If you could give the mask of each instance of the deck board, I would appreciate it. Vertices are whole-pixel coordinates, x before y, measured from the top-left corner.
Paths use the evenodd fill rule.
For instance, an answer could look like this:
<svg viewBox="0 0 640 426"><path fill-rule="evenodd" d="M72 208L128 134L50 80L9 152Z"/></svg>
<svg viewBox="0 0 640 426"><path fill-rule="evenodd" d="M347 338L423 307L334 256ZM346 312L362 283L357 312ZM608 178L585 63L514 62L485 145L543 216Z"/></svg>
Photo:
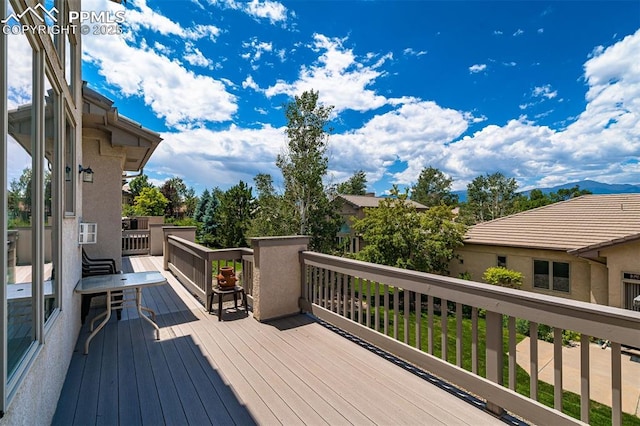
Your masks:
<svg viewBox="0 0 640 426"><path fill-rule="evenodd" d="M497 424L501 421L330 330L306 316L300 315L265 324L254 320L240 309L235 313L231 301L223 322L210 313L169 273L163 271L170 285L148 288L143 291L143 304L156 310L161 339L157 342L153 329L131 308L125 308L121 322L113 318L91 343L89 355L82 354L89 321L82 328L53 421L53 425L121 424L175 425L236 424L309 424L313 425L372 424ZM130 257L123 260L123 271L162 270L162 259L153 257ZM97 313L94 308L88 319Z"/></svg>

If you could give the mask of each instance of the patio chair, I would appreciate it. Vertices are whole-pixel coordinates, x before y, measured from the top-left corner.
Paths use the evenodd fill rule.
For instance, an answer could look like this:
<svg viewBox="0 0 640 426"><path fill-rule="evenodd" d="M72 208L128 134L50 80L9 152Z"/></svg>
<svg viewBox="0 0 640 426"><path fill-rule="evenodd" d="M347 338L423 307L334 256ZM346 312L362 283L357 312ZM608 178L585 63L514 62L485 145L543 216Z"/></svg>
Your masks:
<svg viewBox="0 0 640 426"><path fill-rule="evenodd" d="M121 272L116 269L116 264L114 259L110 259L102 258L103 259L91 258L88 256L83 247L82 252L82 277L86 277L98 275L115 274ZM90 309L91 301L94 296L102 296L107 294L105 293L98 293L94 294L82 295L81 302L81 322L83 325ZM112 295L117 300L122 300L123 296L122 293ZM121 320L121 309L116 309L117 320Z"/></svg>

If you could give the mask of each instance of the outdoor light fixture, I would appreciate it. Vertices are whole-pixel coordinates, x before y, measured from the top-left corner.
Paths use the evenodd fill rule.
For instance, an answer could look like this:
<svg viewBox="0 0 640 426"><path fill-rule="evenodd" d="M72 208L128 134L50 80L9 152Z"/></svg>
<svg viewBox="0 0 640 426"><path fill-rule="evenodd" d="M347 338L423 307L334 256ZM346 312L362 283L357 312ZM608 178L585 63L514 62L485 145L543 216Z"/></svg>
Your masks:
<svg viewBox="0 0 640 426"><path fill-rule="evenodd" d="M79 173L83 174L82 178L83 182L92 183L93 183L93 176L94 172L93 171L90 167L84 168L80 164L79 167Z"/></svg>

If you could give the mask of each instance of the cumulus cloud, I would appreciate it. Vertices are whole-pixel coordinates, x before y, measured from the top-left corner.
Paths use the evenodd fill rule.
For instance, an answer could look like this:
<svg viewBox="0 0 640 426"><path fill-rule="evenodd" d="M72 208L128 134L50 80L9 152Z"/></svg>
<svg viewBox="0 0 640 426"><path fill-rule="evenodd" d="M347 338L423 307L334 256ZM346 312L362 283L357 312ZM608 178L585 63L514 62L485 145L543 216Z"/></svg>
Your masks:
<svg viewBox="0 0 640 426"><path fill-rule="evenodd" d="M640 63L634 59L640 51L640 30L611 46L596 48L584 66L588 89L586 95L587 107L566 129L555 130L545 126L536 125L523 118L509 121L505 126L490 125L475 133L449 145L440 167L454 177L454 182L466 183L480 174L495 172L502 164L509 168L504 171L515 177L524 187L546 186L573 180L597 179L609 182L627 182L640 179L640 166L628 159L640 157ZM548 84L534 88L532 95L549 99L554 98L558 95ZM521 108L526 108L532 104L523 104Z"/></svg>
<svg viewBox="0 0 640 426"><path fill-rule="evenodd" d="M486 70L487 66L486 64L475 64L469 67L469 72L473 74L475 73L479 73L485 70Z"/></svg>
<svg viewBox="0 0 640 426"><path fill-rule="evenodd" d="M214 41L220 33L220 29L212 25L196 25L191 28L184 28L179 24L171 20L165 16L153 10L147 5L146 0L136 0L132 7L127 9L126 20L126 24L134 31L140 28L144 28L158 33L164 35L170 35L193 40L201 39L206 37ZM99 10L105 8L105 4L98 4L95 0L87 2ZM119 6L109 5L107 6L114 9Z"/></svg>
<svg viewBox="0 0 640 426"><path fill-rule="evenodd" d="M162 133L163 140L154 153L145 171L161 175L187 177L201 190L218 186L225 188L237 184L240 179L251 184L254 176L259 173L269 173L275 176L279 174L275 161L277 154L281 152L285 142L284 128L274 128L267 124L257 129L244 129L231 125L226 130L217 131L201 128ZM215 174L215 180L211 181L212 171L222 171ZM174 161L179 157L180 161Z"/></svg>
<svg viewBox="0 0 640 426"><path fill-rule="evenodd" d="M104 77L108 84L116 88L122 95L139 97L149 106L156 115L164 120L168 126L181 126L188 127L200 125L207 122L229 121L237 110L236 97L227 91L224 83L209 76L197 74L164 54L149 47L143 42L138 46L132 46L126 37L108 36L90 36L83 37L83 60L95 66L100 74ZM135 3L146 13L150 13L145 7L144 1ZM198 61L198 56L194 49L192 59ZM164 27L178 28L165 23Z"/></svg>
<svg viewBox="0 0 640 426"><path fill-rule="evenodd" d="M338 113L347 109L359 111L368 111L389 104L398 104L408 99L389 99L376 93L371 87L378 78L385 75L382 66L393 57L390 53L381 57L374 62L367 57L363 62L357 58L351 49L344 47L345 39L331 38L321 34L315 34L311 49L321 55L311 66L302 66L297 80L293 82L279 80L273 85L265 89L264 93L269 97L281 94L292 96L313 89L319 91L321 102L335 107L334 111Z"/></svg>

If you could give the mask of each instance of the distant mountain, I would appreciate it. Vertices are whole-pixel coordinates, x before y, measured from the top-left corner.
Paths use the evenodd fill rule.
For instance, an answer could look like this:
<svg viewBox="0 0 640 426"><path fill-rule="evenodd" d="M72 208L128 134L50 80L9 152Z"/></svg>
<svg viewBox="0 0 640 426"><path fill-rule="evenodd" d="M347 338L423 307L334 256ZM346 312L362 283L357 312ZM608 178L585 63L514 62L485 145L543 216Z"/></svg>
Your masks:
<svg viewBox="0 0 640 426"><path fill-rule="evenodd" d="M585 189L590 191L594 194L610 194L633 193L640 193L640 184L636 185L630 184L610 184L589 180L583 180L546 188L538 188L544 193L556 192L560 189L568 189L577 185L581 190ZM452 192L458 195L459 201L463 202L466 201L466 190ZM530 191L522 191L522 194L529 195Z"/></svg>

